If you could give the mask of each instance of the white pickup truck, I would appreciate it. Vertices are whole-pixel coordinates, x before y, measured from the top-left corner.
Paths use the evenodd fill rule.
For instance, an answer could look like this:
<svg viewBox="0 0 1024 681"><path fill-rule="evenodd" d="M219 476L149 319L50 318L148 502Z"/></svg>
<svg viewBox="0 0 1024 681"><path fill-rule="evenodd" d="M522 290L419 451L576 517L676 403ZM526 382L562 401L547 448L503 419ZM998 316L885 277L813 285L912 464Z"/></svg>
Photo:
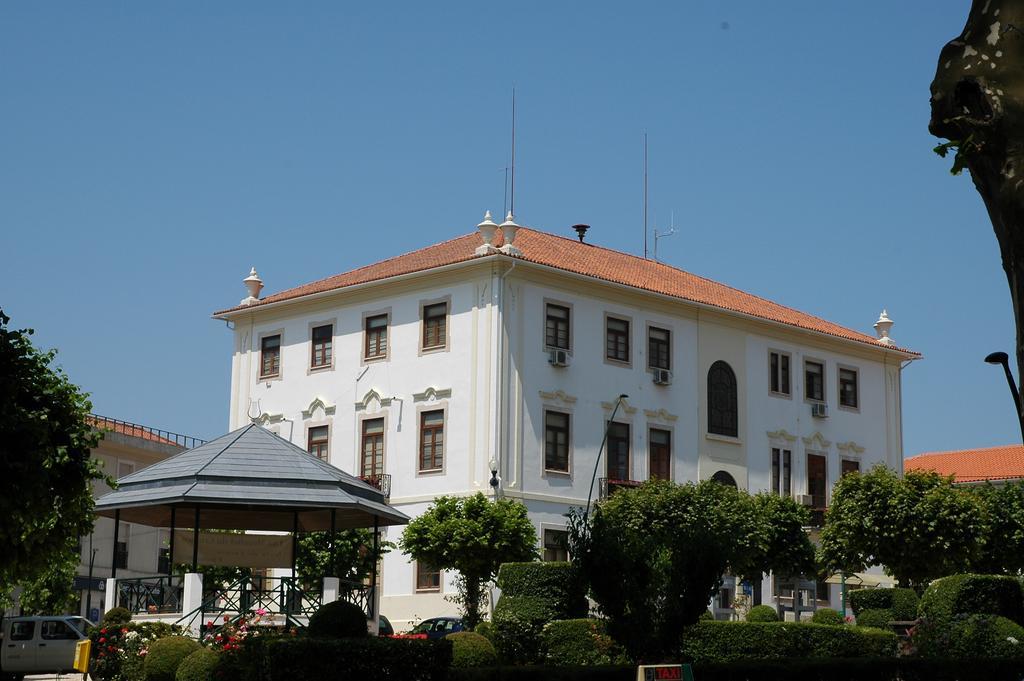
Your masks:
<svg viewBox="0 0 1024 681"><path fill-rule="evenodd" d="M38 616L5 618L0 621L0 681L20 681L26 674L38 674L72 672L76 645L78 641L87 638L86 630L91 624L82 617L66 615L62 616Z"/></svg>

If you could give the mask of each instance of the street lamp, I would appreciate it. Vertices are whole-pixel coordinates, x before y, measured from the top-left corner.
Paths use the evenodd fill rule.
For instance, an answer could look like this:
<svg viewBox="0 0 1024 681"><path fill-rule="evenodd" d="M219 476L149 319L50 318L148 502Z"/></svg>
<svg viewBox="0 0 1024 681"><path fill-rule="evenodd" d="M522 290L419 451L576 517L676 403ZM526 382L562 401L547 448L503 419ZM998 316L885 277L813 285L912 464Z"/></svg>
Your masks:
<svg viewBox="0 0 1024 681"><path fill-rule="evenodd" d="M588 517L593 489L599 465L602 452L606 446L608 434L617 412L623 401L629 397L625 394L620 394L616 400L614 409L606 425L603 439L597 455L597 457L588 494L587 505L584 516L584 520Z"/></svg>
<svg viewBox="0 0 1024 681"><path fill-rule="evenodd" d="M984 362L991 364L1001 364L1003 368L1008 386L1010 390L1021 431L1022 437L1022 442L1024 442L1024 413L1022 415L1020 394L1008 364L1008 355L1004 352L993 352L986 356Z"/></svg>

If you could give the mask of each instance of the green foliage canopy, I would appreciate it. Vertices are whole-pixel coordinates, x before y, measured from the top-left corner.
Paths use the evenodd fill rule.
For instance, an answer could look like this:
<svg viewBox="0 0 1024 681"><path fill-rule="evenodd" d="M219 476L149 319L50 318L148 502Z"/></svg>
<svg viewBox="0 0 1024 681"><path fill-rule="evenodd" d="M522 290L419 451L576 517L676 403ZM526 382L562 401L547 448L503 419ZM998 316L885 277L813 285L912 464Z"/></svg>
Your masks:
<svg viewBox="0 0 1024 681"><path fill-rule="evenodd" d="M821 535L820 558L826 568L833 571L859 572L874 564L880 564L903 586L921 589L935 578L968 570L982 555L988 523L987 509L977 496L954 487L950 480L932 472L910 471L903 476L883 466L876 466L870 472L843 476L833 489L832 500Z"/></svg>
<svg viewBox="0 0 1024 681"><path fill-rule="evenodd" d="M377 553L373 552L373 533L371 529L336 530L333 551L329 532L312 532L299 536L296 561L298 573L305 584L312 586L321 584L324 577L331 576L350 581L360 582L372 573L373 566L395 545L385 541L379 542Z"/></svg>
<svg viewBox="0 0 1024 681"><path fill-rule="evenodd" d="M512 500L489 501L481 492L467 498L447 496L438 497L427 511L409 523L400 540L400 548L415 559L438 569L455 570L461 575L458 583L459 593L455 600L461 604L467 627L471 629L480 621L480 606L485 584L496 576L501 563L535 560L537 537L524 505Z"/></svg>
<svg viewBox="0 0 1024 681"><path fill-rule="evenodd" d="M42 352L31 343L31 330L9 330L9 318L0 311L0 547L0 597L22 582L29 609L42 611L62 608L71 595L71 579L65 580L80 560L75 548L78 537L90 533L94 520L91 481L101 479L113 484L102 472L97 461L90 456L90 450L98 444L99 436L86 420L92 407L85 394L70 382L61 369L51 366L56 351Z"/></svg>
<svg viewBox="0 0 1024 681"><path fill-rule="evenodd" d="M1018 574L1024 571L1024 483L1018 482L999 486L988 484L963 489L976 495L987 511L988 529L979 555L972 568L974 572L985 574Z"/></svg>
<svg viewBox="0 0 1024 681"><path fill-rule="evenodd" d="M813 551L803 527L804 512L790 501L774 501L710 481L682 484L652 479L636 490L621 491L596 506L589 519L577 513L570 513L569 534L570 553L607 620L610 636L624 645L633 659L653 662L671 657L678 650L679 634L685 625L696 623L719 584L722 573L731 568L734 574L758 574L767 568L794 575L813 563Z"/></svg>

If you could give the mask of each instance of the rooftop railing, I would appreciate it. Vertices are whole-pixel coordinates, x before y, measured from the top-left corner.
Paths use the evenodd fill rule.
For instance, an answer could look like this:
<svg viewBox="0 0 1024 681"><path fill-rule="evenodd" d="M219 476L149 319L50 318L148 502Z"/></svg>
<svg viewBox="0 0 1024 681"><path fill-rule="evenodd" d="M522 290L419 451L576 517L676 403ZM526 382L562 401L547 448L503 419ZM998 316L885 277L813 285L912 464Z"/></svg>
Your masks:
<svg viewBox="0 0 1024 681"><path fill-rule="evenodd" d="M163 444L173 445L189 449L205 444L206 440L190 436L154 428L90 413L89 420L92 426L99 430L104 430Z"/></svg>

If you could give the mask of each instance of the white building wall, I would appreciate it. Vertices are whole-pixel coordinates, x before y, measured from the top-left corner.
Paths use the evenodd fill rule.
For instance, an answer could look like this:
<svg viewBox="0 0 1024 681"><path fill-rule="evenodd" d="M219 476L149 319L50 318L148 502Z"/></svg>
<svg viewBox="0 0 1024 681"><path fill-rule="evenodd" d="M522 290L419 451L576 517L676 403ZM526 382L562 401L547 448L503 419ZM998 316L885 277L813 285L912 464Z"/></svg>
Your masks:
<svg viewBox="0 0 1024 681"><path fill-rule="evenodd" d="M309 426L330 426L330 463L358 475L361 419L383 416L386 426L384 472L392 476L391 504L414 518L438 495L489 492L489 459L498 459L502 494L526 502L540 539L544 529L564 528L567 509L585 504L605 423L619 394L629 395L615 419L631 425L630 478L641 481L649 477L647 435L650 426L673 432L672 473L676 481L707 479L720 469L730 473L741 488L756 492L769 487L771 446L782 446L793 451L793 494L806 493L806 450L827 454L829 487L838 479L841 457L858 458L863 471L878 461L901 467L898 359L883 364L881 352L849 343L567 275L537 271L525 263L482 260L454 272L430 273L394 285L386 282L290 305L255 309L250 320L236 319L230 428L237 428L254 418L304 448ZM454 612L456 607L443 599L455 589L451 575L446 575L441 593L415 594L415 566L396 549L384 559L382 612L401 630L421 618ZM734 438L707 434L707 371L717 359L728 362L737 376L739 400L739 434ZM571 462L569 475L543 470L544 409L564 410L571 418ZM417 473L419 411L446 409L444 471L437 473ZM571 307L571 366L551 367L544 344L545 304L548 300ZM450 301L448 350L429 354L419 351L421 304L444 297ZM655 385L647 368L647 325L666 327L672 332L672 385ZM803 396L803 358L824 360L829 418L813 418ZM382 311L390 315L388 359L363 362L363 316ZM604 360L606 314L631 320L631 361L626 366ZM335 324L333 368L309 371L310 329L323 321ZM263 382L257 377L261 335L282 332L281 378ZM769 393L769 349L791 353L791 397L783 398ZM838 406L838 364L858 369L860 406L856 412ZM396 542L402 529L389 528L387 538ZM606 477L603 459L596 477Z"/></svg>

